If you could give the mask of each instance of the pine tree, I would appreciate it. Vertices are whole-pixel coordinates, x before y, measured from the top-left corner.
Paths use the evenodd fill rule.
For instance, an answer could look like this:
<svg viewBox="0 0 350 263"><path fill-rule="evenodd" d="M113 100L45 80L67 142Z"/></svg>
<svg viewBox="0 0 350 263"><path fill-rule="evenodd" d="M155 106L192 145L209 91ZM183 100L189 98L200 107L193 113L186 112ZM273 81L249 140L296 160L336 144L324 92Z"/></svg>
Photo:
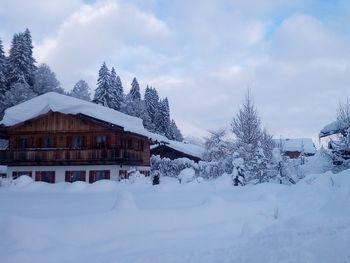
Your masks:
<svg viewBox="0 0 350 263"><path fill-rule="evenodd" d="M110 77L110 72L105 62L104 62L99 71L99 75L97 83L97 86L94 97L93 102L104 106L112 108L114 107L113 100L113 93L111 92Z"/></svg>
<svg viewBox="0 0 350 263"><path fill-rule="evenodd" d="M64 94L64 91L60 85L59 81L58 81L54 72L52 72L49 66L45 64L42 64L35 70L34 75L34 80L33 91L38 95L40 95L49 92L55 92L59 93Z"/></svg>
<svg viewBox="0 0 350 263"><path fill-rule="evenodd" d="M138 82L135 76L131 84L131 88L130 92L131 98L133 101L140 100L141 100L141 96L139 83Z"/></svg>
<svg viewBox="0 0 350 263"><path fill-rule="evenodd" d="M7 79L9 87L17 83L26 83L32 87L34 83L34 72L36 68L35 64L35 60L33 57L33 47L30 33L28 29L23 33L15 34L12 40L10 52L7 64Z"/></svg>
<svg viewBox="0 0 350 263"><path fill-rule="evenodd" d="M156 132L167 137L169 136L170 118L169 110L169 106L167 98L165 98L159 102L155 117L155 126Z"/></svg>
<svg viewBox="0 0 350 263"><path fill-rule="evenodd" d="M74 86L72 90L69 94L70 96L84 100L89 101L91 101L91 97L90 90L88 83L84 80L79 80Z"/></svg>
<svg viewBox="0 0 350 263"><path fill-rule="evenodd" d="M2 118L4 110L5 110L4 99L5 92L7 91L6 75L6 59L5 54L3 50L3 47L1 39L0 40L0 118Z"/></svg>
<svg viewBox="0 0 350 263"><path fill-rule="evenodd" d="M5 109L6 109L13 106L28 100L36 96L36 94L35 94L27 83L15 83L9 90L5 92L3 101L1 101L1 107Z"/></svg>
<svg viewBox="0 0 350 263"><path fill-rule="evenodd" d="M33 56L33 47L31 34L28 28L27 28L23 34L23 39L25 51L25 55L27 62L28 69L27 76L27 82L31 87L34 83L34 73L36 69L35 62L36 64L36 61Z"/></svg>
<svg viewBox="0 0 350 263"><path fill-rule="evenodd" d="M222 161L226 158L231 154L231 150L229 146L229 144L225 138L227 135L227 133L225 129L219 129L214 131L210 131L210 136L206 138L205 143L205 147L204 160L208 162L215 162Z"/></svg>
<svg viewBox="0 0 350 263"><path fill-rule="evenodd" d="M159 107L159 97L157 92L155 88L149 87L147 86L145 90L144 101L145 99L145 106L149 116L151 120L152 125L148 128L151 132L155 132L156 130L155 126L156 120L156 113Z"/></svg>
<svg viewBox="0 0 350 263"><path fill-rule="evenodd" d="M267 180L266 173L267 156L272 157L272 150L269 145L272 140L271 136L267 134L267 131L263 132L261 128L261 121L248 89L243 106L231 123L231 130L235 137L234 150L243 161L245 167L246 181L263 182Z"/></svg>
<svg viewBox="0 0 350 263"><path fill-rule="evenodd" d="M116 73L114 67L112 67L110 79L110 88L113 95L113 108L116 110L120 111L124 102L124 96L123 87L120 78Z"/></svg>
<svg viewBox="0 0 350 263"><path fill-rule="evenodd" d="M179 141L183 141L183 137L180 130L178 128L175 121L172 118L170 125L170 138L168 139Z"/></svg>
<svg viewBox="0 0 350 263"><path fill-rule="evenodd" d="M6 84L6 57L3 48L2 40L0 38L0 94L4 94L7 89Z"/></svg>

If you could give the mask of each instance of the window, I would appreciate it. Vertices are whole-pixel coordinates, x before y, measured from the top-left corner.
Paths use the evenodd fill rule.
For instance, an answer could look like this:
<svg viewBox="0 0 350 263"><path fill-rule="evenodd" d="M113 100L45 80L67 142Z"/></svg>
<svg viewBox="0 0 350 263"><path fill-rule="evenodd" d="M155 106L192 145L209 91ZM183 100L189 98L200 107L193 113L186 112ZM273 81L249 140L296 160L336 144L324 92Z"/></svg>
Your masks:
<svg viewBox="0 0 350 263"><path fill-rule="evenodd" d="M96 136L96 144L97 148L102 148L106 147L107 143L107 139L105 135L98 135L100 136Z"/></svg>
<svg viewBox="0 0 350 263"><path fill-rule="evenodd" d="M93 170L89 172L89 183L91 183L95 182L99 180L110 179L110 171L108 170Z"/></svg>
<svg viewBox="0 0 350 263"><path fill-rule="evenodd" d="M72 148L75 149L81 149L83 145L83 138L81 137L74 137L72 143Z"/></svg>
<svg viewBox="0 0 350 263"><path fill-rule="evenodd" d="M37 171L35 175L35 181L40 181L50 183L55 183L55 171Z"/></svg>
<svg viewBox="0 0 350 263"><path fill-rule="evenodd" d="M13 171L12 174L12 178L15 179L23 175L26 175L32 177L32 172L30 171Z"/></svg>
<svg viewBox="0 0 350 263"><path fill-rule="evenodd" d="M68 182L85 181L86 181L86 175L85 171L66 171L65 174L65 181Z"/></svg>
<svg viewBox="0 0 350 263"><path fill-rule="evenodd" d="M42 139L42 148L53 148L53 139L48 137L46 137Z"/></svg>
<svg viewBox="0 0 350 263"><path fill-rule="evenodd" d="M128 179L128 175L127 170L119 170L119 180Z"/></svg>

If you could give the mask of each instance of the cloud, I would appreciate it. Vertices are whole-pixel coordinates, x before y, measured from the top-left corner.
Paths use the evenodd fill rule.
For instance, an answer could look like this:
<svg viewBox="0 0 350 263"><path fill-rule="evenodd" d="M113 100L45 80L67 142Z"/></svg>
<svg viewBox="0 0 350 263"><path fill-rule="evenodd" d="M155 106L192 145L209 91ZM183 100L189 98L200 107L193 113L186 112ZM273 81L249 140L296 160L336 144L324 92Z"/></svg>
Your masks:
<svg viewBox="0 0 350 263"><path fill-rule="evenodd" d="M132 5L125 5L115 1L102 1L92 5L83 5L67 19L62 23L57 33L53 36L46 39L41 43L36 46L36 54L39 61L44 61L51 65L60 79L63 79L66 86L71 86L74 82L87 75L94 69L96 73L101 63L106 60L112 66L119 66L119 60L125 65L130 62L130 68L126 67L123 69L127 71L133 68L135 61L139 58L146 57L157 61L160 55L153 52L148 46L157 47L161 47L160 42L165 42L169 36L169 31L166 25L151 15L143 12ZM148 62L152 66L152 60ZM128 55L127 59L124 57Z"/></svg>
<svg viewBox="0 0 350 263"><path fill-rule="evenodd" d="M136 75L143 90L147 84L156 87L161 97L169 97L172 114L186 135L201 136L205 131L227 126L241 105L246 89L250 87L263 122L275 136L317 136L318 130L334 117L338 101L350 95L350 33L346 26L349 21L350 5L344 0L331 2L310 0L281 1L233 0L172 1L152 0L96 0L93 4L76 0L66 0L38 1L0 0L8 8L8 12L0 11L0 21L5 28L3 34L14 33L21 27L30 27L35 41L35 54L39 62L48 63L56 73L65 88L69 90L78 79L86 79L91 87L95 86L98 69L104 60L110 67L115 66L127 92L132 78Z"/></svg>

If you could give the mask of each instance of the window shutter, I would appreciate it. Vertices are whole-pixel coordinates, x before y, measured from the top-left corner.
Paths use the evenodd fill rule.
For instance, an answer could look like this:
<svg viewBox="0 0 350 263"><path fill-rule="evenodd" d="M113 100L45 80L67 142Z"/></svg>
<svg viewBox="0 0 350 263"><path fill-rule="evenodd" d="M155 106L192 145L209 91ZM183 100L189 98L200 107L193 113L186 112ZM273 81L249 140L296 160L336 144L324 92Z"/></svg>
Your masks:
<svg viewBox="0 0 350 263"><path fill-rule="evenodd" d="M95 171L90 171L89 174L89 183L93 183L95 180Z"/></svg>
<svg viewBox="0 0 350 263"><path fill-rule="evenodd" d="M66 171L65 174L65 181L67 182L71 182L71 177L70 179L71 175L71 172L70 171Z"/></svg>
<svg viewBox="0 0 350 263"><path fill-rule="evenodd" d="M85 182L86 180L86 172L85 171L81 171L80 178L80 180Z"/></svg>
<svg viewBox="0 0 350 263"><path fill-rule="evenodd" d="M40 173L39 171L36 171L35 176L35 181L40 181L41 178Z"/></svg>
<svg viewBox="0 0 350 263"><path fill-rule="evenodd" d="M106 170L105 173L105 179L111 180L110 179L110 170Z"/></svg>

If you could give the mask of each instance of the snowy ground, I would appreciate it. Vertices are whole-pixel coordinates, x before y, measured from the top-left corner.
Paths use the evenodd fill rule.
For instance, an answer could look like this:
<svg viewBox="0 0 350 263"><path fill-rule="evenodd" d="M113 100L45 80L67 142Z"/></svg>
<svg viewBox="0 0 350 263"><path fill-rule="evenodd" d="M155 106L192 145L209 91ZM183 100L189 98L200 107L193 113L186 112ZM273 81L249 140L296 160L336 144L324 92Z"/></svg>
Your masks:
<svg viewBox="0 0 350 263"><path fill-rule="evenodd" d="M155 187L143 181L132 184L101 181L91 185L80 182L71 184L63 183L52 185L44 183L33 183L27 177L20 178L15 186L0 188L0 262L61 262L153 262L297 262L350 262L350 170L336 175L329 173L316 176L310 176L293 186L270 184L242 187L232 187L229 178L223 177L211 182L180 184L172 178L162 178L161 184Z"/></svg>

